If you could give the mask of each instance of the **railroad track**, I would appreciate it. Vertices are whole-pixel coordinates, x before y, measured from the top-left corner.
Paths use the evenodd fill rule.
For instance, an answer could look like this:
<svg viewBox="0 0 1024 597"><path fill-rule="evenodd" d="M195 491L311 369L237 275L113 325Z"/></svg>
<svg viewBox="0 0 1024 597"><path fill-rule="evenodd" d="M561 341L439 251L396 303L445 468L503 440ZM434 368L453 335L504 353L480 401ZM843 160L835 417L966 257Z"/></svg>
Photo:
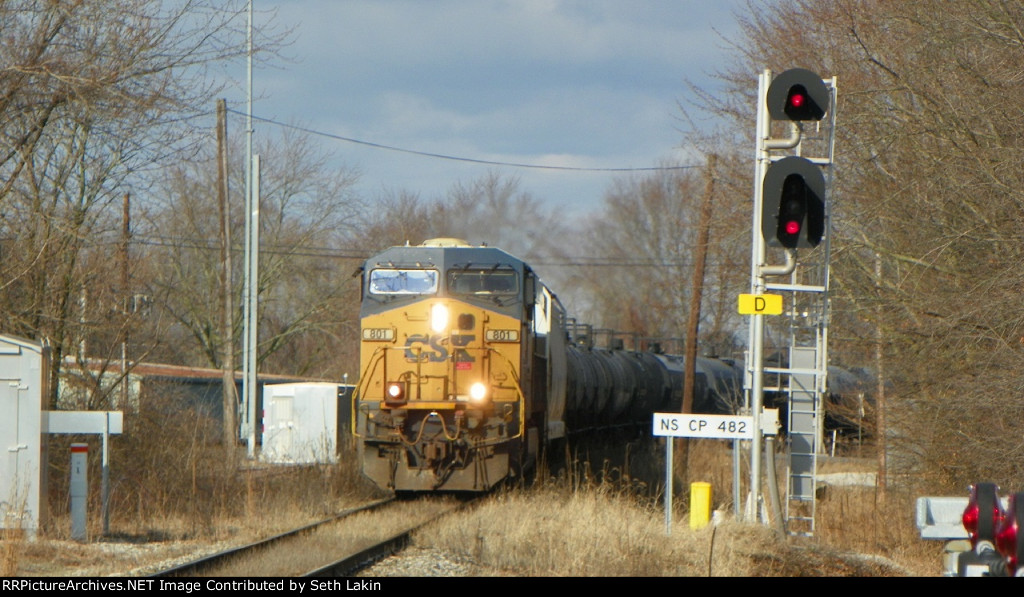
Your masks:
<svg viewBox="0 0 1024 597"><path fill-rule="evenodd" d="M468 506L471 502L435 497L411 501L388 499L344 511L333 517L254 543L215 554L153 574L150 578L212 577L344 577L353 576L377 562L406 548L413 532L427 524Z"/></svg>

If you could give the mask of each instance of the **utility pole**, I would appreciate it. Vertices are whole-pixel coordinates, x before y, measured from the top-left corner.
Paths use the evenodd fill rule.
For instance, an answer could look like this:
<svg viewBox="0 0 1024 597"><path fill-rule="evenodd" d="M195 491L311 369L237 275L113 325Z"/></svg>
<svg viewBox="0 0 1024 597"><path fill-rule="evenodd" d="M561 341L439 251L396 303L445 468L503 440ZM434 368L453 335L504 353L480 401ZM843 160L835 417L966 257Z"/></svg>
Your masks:
<svg viewBox="0 0 1024 597"><path fill-rule="evenodd" d="M231 229L229 202L229 190L227 173L228 165L226 103L223 98L217 101L218 196L220 224L221 270L220 282L222 297L221 332L224 345L222 368L222 396L223 418L222 434L228 466L234 462L234 449L238 439L237 415L238 401L236 387L234 380L234 350L232 284Z"/></svg>
<svg viewBox="0 0 1024 597"><path fill-rule="evenodd" d="M684 347L684 384L681 413L692 413L694 393L699 325L709 239L710 235L709 230L712 212L714 188L714 175L717 159L717 154L710 154L705 165L705 185L700 214L694 268L692 274L690 303ZM688 473L688 438L680 438L681 455L680 460L684 470Z"/></svg>
<svg viewBox="0 0 1024 597"><path fill-rule="evenodd" d="M119 253L120 269L120 276L121 312L124 319L121 324L121 409L127 408L128 398L128 368L127 347L129 339L128 320L132 311L132 297L129 287L129 265L130 219L130 193L125 193L123 197L122 230Z"/></svg>

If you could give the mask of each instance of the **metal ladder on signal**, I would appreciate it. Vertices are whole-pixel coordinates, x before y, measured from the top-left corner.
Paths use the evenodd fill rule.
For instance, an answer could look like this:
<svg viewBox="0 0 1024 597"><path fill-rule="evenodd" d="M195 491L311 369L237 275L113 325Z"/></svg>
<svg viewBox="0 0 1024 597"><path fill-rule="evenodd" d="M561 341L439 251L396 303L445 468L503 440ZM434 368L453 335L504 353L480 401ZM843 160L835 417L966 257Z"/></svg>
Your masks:
<svg viewBox="0 0 1024 597"><path fill-rule="evenodd" d="M787 448L788 456L786 498L786 529L790 534L813 536L815 529L818 455L823 435L823 420L822 397L825 391L827 376L827 293L825 285L768 284L770 290L792 292L788 334L789 342L787 363L779 367L765 367L765 373L776 375L777 382L775 390L786 396L787 408ZM798 299L803 299L803 310L796 307Z"/></svg>
<svg viewBox="0 0 1024 597"><path fill-rule="evenodd" d="M788 400L789 460L787 490L787 530L792 534L813 536L815 529L818 455L822 430L821 387L820 381L826 373L818 369L819 353L817 347L792 347L790 354L789 381L787 390Z"/></svg>

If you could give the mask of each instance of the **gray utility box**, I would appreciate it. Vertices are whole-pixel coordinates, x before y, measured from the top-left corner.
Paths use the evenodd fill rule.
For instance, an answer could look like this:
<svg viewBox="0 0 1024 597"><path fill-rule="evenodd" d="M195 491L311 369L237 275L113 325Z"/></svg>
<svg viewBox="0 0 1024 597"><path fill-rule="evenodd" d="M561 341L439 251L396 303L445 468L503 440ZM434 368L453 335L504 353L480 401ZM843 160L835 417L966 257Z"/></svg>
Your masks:
<svg viewBox="0 0 1024 597"><path fill-rule="evenodd" d="M21 529L31 537L35 536L46 517L45 502L39 496L45 492L45 447L42 417L42 407L48 375L49 349L38 343L6 335L0 335L0 431L0 443L3 449L0 459L0 529Z"/></svg>

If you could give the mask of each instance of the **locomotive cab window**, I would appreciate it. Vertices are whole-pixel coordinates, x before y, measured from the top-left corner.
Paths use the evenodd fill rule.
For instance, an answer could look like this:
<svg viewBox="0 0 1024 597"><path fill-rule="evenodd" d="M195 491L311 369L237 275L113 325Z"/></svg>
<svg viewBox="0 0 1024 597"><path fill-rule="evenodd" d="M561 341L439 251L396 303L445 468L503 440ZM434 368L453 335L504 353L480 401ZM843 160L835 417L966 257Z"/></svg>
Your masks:
<svg viewBox="0 0 1024 597"><path fill-rule="evenodd" d="M448 291L453 294L470 295L493 295L508 296L517 295L519 290L518 277L515 271L511 269L460 269L449 270L447 275Z"/></svg>
<svg viewBox="0 0 1024 597"><path fill-rule="evenodd" d="M439 273L435 270L398 269L378 268L371 271L369 278L369 293L376 295L402 295L425 294L437 294Z"/></svg>

